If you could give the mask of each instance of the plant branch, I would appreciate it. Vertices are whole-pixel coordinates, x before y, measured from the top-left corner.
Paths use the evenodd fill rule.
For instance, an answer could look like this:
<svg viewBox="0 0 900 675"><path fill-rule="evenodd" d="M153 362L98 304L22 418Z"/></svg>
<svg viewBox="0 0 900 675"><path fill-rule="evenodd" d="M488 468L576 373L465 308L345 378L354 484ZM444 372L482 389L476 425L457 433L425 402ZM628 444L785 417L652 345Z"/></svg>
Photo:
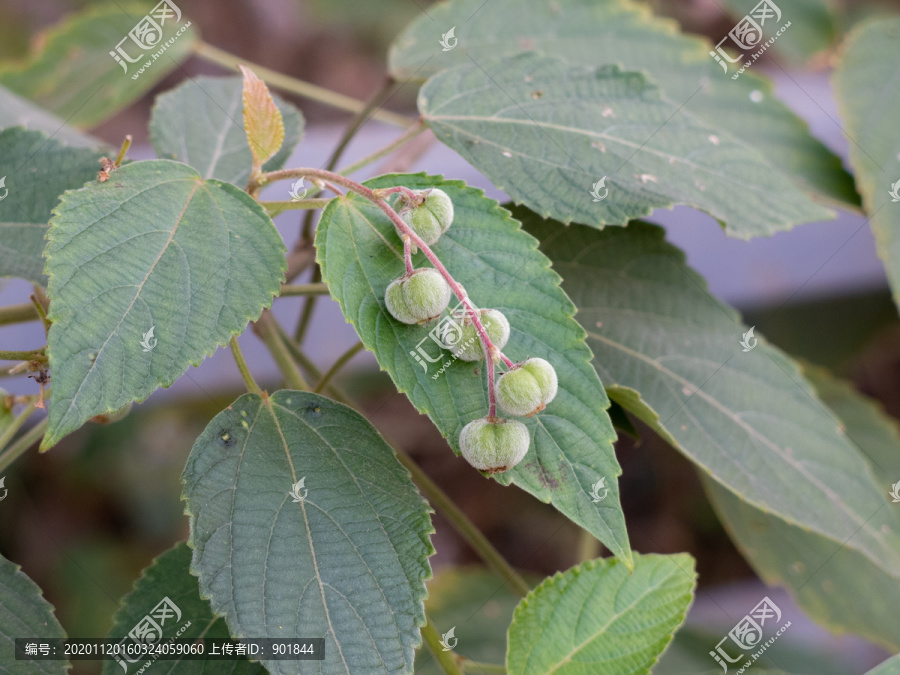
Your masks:
<svg viewBox="0 0 900 675"><path fill-rule="evenodd" d="M0 436L0 451L10 442L17 432L24 424L36 408L36 401L31 401L26 407L9 425Z"/></svg>
<svg viewBox="0 0 900 675"><path fill-rule="evenodd" d="M14 442L4 451L0 455L0 472L2 472L12 464L17 459L42 438L48 425L48 419L45 417Z"/></svg>
<svg viewBox="0 0 900 675"><path fill-rule="evenodd" d="M280 295L281 297L292 296L301 296L324 295L329 293L328 285L322 282L301 284L282 284Z"/></svg>
<svg viewBox="0 0 900 675"><path fill-rule="evenodd" d="M315 393L320 393L329 383L336 373L358 353L363 349L363 343L360 340L337 359L333 365L320 380L314 390Z"/></svg>
<svg viewBox="0 0 900 675"><path fill-rule="evenodd" d="M289 387L309 392L310 387L294 362L287 348L275 326L276 322L269 310L264 310L260 318L254 325L254 329L266 346L284 376Z"/></svg>
<svg viewBox="0 0 900 675"><path fill-rule="evenodd" d="M35 308L35 305L30 302L0 307L0 326L5 325L28 322L36 320L40 318Z"/></svg>
<svg viewBox="0 0 900 675"><path fill-rule="evenodd" d="M197 56L230 69L235 69L238 65L243 64L252 69L263 81L272 86L303 97L318 101L336 108L356 113L365 108L365 103L356 99L310 83L291 77L240 58L226 51L217 48L203 41L196 41L191 48ZM375 119L395 126L406 127L410 124L410 118L383 110L377 110L372 115Z"/></svg>
<svg viewBox="0 0 900 675"><path fill-rule="evenodd" d="M393 141L377 151L369 155L346 167L339 169L338 173L345 175L349 175L390 154L416 137L428 129L427 125L421 117Z"/></svg>
<svg viewBox="0 0 900 675"><path fill-rule="evenodd" d="M396 453L399 461L409 470L414 480L424 494L449 521L467 543L475 550L485 563L507 582L513 592L524 598L530 590L529 586L460 509L430 478L407 453L397 449Z"/></svg>
<svg viewBox="0 0 900 675"><path fill-rule="evenodd" d="M132 143L132 137L130 134L126 135L121 146L117 157L115 161L115 167L117 168L121 166Z"/></svg>
<svg viewBox="0 0 900 675"><path fill-rule="evenodd" d="M325 167L326 170L332 171L335 167L352 139L363 125L376 113L392 91L396 83L392 76L387 76L383 84L376 92L354 116L345 129L337 145Z"/></svg>
<svg viewBox="0 0 900 675"><path fill-rule="evenodd" d="M33 361L46 362L48 359L44 352L44 347L37 350L13 351L0 350L0 360L13 361Z"/></svg>
<svg viewBox="0 0 900 675"><path fill-rule="evenodd" d="M458 666L458 658L450 651L445 651L440 638L436 630L434 629L432 621L426 616L427 621L426 625L422 627L421 633L425 642L446 675L464 675Z"/></svg>
<svg viewBox="0 0 900 675"><path fill-rule="evenodd" d="M261 201L259 202L267 211L270 216L274 217L287 210L313 210L323 208L330 202L332 198L317 198L315 199L303 199L295 201Z"/></svg>
<svg viewBox="0 0 900 675"><path fill-rule="evenodd" d="M302 345L307 330L309 326L314 309L319 296L310 296L305 302L296 327L294 335L294 340L298 346ZM319 283L321 280L321 269L317 264L312 276L312 283Z"/></svg>
<svg viewBox="0 0 900 675"><path fill-rule="evenodd" d="M468 659L463 659L460 665L461 671L466 675L470 673L474 674L478 673L489 674L507 674L506 666L502 664L493 664L473 661Z"/></svg>
<svg viewBox="0 0 900 675"><path fill-rule="evenodd" d="M40 290L40 288L36 286L36 292L29 296L35 310L38 314L42 322L45 331L45 335L49 336L49 331L52 324L47 315L43 302L46 298Z"/></svg>
<svg viewBox="0 0 900 675"><path fill-rule="evenodd" d="M257 395L262 396L262 392L249 370L236 336L232 336L230 343L230 348L235 361L242 377L249 392Z"/></svg>

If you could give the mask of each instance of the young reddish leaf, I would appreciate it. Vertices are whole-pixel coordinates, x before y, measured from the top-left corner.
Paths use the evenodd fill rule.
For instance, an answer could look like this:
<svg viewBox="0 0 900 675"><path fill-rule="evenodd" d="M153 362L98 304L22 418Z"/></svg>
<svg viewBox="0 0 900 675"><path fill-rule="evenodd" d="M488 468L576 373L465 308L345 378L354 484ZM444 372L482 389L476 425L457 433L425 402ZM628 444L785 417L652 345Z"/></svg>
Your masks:
<svg viewBox="0 0 900 675"><path fill-rule="evenodd" d="M282 116L267 87L252 71L244 66L240 66L243 77L243 89L244 125L253 158L253 169L255 174L281 148L285 135Z"/></svg>

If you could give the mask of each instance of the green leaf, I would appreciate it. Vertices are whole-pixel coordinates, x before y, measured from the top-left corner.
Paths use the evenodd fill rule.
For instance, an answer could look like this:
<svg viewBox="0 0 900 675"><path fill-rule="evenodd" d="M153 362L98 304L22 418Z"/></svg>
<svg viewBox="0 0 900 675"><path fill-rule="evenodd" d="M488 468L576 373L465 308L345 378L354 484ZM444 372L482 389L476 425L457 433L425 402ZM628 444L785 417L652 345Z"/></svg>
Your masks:
<svg viewBox="0 0 900 675"><path fill-rule="evenodd" d="M884 262L895 302L900 306L900 130L896 113L900 106L900 88L893 85L900 68L900 18L881 18L856 26L847 39L842 58L834 74L835 91L846 132L853 142L849 144L851 164L856 171L857 181L872 228L879 256Z"/></svg>
<svg viewBox="0 0 900 675"><path fill-rule="evenodd" d="M18 566L0 555L0 661L3 673L13 675L31 675L35 673L64 674L68 672L68 660L41 661L31 660L15 660L14 638L38 637L43 638L66 638L65 632L55 616L53 607L43 597L40 588L27 576L21 570Z"/></svg>
<svg viewBox="0 0 900 675"><path fill-rule="evenodd" d="M457 641L454 654L479 662L499 664L505 661L506 632L520 599L498 575L478 567L444 568L428 585L429 596L426 602L426 613L441 635L452 628ZM420 675L439 675L444 672L436 662L429 650L423 647L417 655L415 674ZM468 671L476 675L478 670L473 668Z"/></svg>
<svg viewBox="0 0 900 675"><path fill-rule="evenodd" d="M885 661L875 668L867 672L867 675L900 675L900 655L895 655L895 656Z"/></svg>
<svg viewBox="0 0 900 675"><path fill-rule="evenodd" d="M567 59L570 63L597 66L619 62L625 70L644 72L661 87L664 96L706 124L728 133L757 149L772 164L804 184L804 188L837 200L858 204L852 178L843 169L839 158L809 134L805 123L774 97L771 82L748 71L733 81L709 55L713 45L707 39L681 34L673 21L655 18L644 5L624 0L559 0L549 3L544 0L457 0L433 6L411 23L394 44L389 57L391 74L401 82L410 78L425 79L446 68L462 64L485 64L487 59L514 55L528 49ZM438 40L441 33L456 25L457 47L444 53Z"/></svg>
<svg viewBox="0 0 900 675"><path fill-rule="evenodd" d="M719 483L760 509L860 551L890 574L900 569L900 542L896 517L885 506L886 494L873 478L865 462L791 360L760 337L746 354L739 343L746 331L735 312L710 295L703 280L685 264L683 253L664 241L663 229L641 222L600 232L584 226L565 227L527 214L517 210L527 229L544 242L544 249L563 278L563 285L579 308L579 321L586 327L595 365L612 399L643 420Z"/></svg>
<svg viewBox="0 0 900 675"><path fill-rule="evenodd" d="M554 673L561 675L638 675L648 673L670 641L676 629L680 626L691 603L696 582L693 559L687 554L665 555L635 555L633 574L615 559L591 560L548 579L526 596L517 608L509 629L507 660L507 670L510 675L540 675Z"/></svg>
<svg viewBox="0 0 900 675"><path fill-rule="evenodd" d="M325 661L308 661L309 672L357 674L412 671L414 649L420 642L419 628L424 624L425 580L432 575L428 559L433 552L429 509L392 451L367 420L350 408L310 392L280 391L264 399L248 393L214 418L195 444L184 471L185 497L191 521L192 572L200 576L201 595L210 599L214 613L224 616L234 637L325 637ZM264 661L271 673L297 673L296 661Z"/></svg>
<svg viewBox="0 0 900 675"><path fill-rule="evenodd" d="M69 147L39 131L28 131L20 127L0 130L0 177L5 185L0 188L0 252L0 277L19 277L46 287L47 280L43 273L44 265L42 254L45 244L45 235L52 210L65 190L80 187L96 177L100 168L98 151Z"/></svg>
<svg viewBox="0 0 900 675"><path fill-rule="evenodd" d="M502 484L514 483L543 501L549 501L572 521L590 532L630 565L630 549L615 478L622 473L611 447L616 435L606 411L609 401L590 363L591 354L584 342L584 332L572 318L576 309L559 287L560 280L537 245L497 203L461 182L418 174L381 176L366 183L370 189L401 185L416 189L438 186L454 201L454 221L432 249L478 307L500 309L511 323L511 334L504 351L514 362L536 355L552 363L559 377L559 393L545 411L525 421L533 440L525 459L512 470L495 476ZM427 336L436 324L421 326L400 325L385 309L384 292L390 282L404 273L402 244L390 220L372 203L352 194L331 203L322 214L315 242L324 280L368 350L373 351L379 363L420 412L427 413L457 454L459 433L467 423L488 413L487 391L482 364L455 361ZM608 497L597 504L590 497L593 484L605 477ZM413 260L418 267L427 263L421 251ZM450 365L440 374L441 360Z"/></svg>
<svg viewBox="0 0 900 675"><path fill-rule="evenodd" d="M809 616L834 631L855 633L895 650L900 648L900 626L896 620L900 597L898 579L875 565L861 553L760 511L711 481L705 480L705 485L715 507L734 541L762 579L768 584L786 586ZM882 479L884 495L890 488L890 479L900 482L900 435L896 424L872 401L855 392L850 385L834 378L821 368L805 368L804 372L825 404L838 416L850 438ZM867 598L863 605L859 598Z"/></svg>
<svg viewBox="0 0 900 675"><path fill-rule="evenodd" d="M95 149L107 146L104 142L69 126L60 118L46 111L0 85L0 129L16 126L22 126L31 130L42 131L54 139L72 147L78 147Z"/></svg>
<svg viewBox="0 0 900 675"><path fill-rule="evenodd" d="M145 35L147 41L156 40L149 48L141 48L128 34L140 24L146 26L147 13L159 12L157 4L119 2L70 15L41 36L40 47L21 62L8 60L0 63L0 84L29 99L77 127L95 126L136 100L187 59L198 36L185 15L176 22L174 12L163 21L161 38L153 26ZM109 52L117 52L120 47L126 55L120 57L127 70ZM159 26L159 16L151 17Z"/></svg>
<svg viewBox="0 0 900 675"><path fill-rule="evenodd" d="M93 182L83 189L66 193L51 222L46 252L50 311L49 357L53 381L49 404L49 427L41 447L47 449L95 415L115 411L131 402L144 400L159 386L169 387L191 365L196 365L260 315L278 292L286 266L283 241L262 206L232 184L203 179L192 167L165 159L131 163L113 171L107 183Z"/></svg>
<svg viewBox="0 0 900 675"><path fill-rule="evenodd" d="M243 76L243 119L248 143L253 159L253 170L258 172L281 148L286 134L281 114L265 83L251 70L245 66L239 66Z"/></svg>
<svg viewBox="0 0 900 675"><path fill-rule="evenodd" d="M145 616L151 615L163 631L163 638L193 639L198 638L230 638L225 620L213 615L209 602L201 598L198 579L190 574L192 551L183 541L156 558L135 583L131 592L123 599L106 639L115 640L124 639ZM197 675L212 672L228 675L264 675L267 671L260 665L238 657L233 660L211 661L189 660L167 660L158 664L158 669L170 675ZM103 675L121 675L122 667L116 659L110 659L103 662ZM128 668L138 669L148 660L140 659ZM159 615L163 609L162 621Z"/></svg>
<svg viewBox="0 0 900 675"><path fill-rule="evenodd" d="M204 178L215 178L232 183L242 188L247 185L253 160L242 123L242 81L240 77L197 77L186 81L173 90L161 95L156 99L150 123L151 140L158 156L184 162L196 168ZM284 121L285 141L278 153L263 166L265 172L281 169L303 136L303 118L295 107L276 96L275 100Z"/></svg>
<svg viewBox="0 0 900 675"><path fill-rule="evenodd" d="M418 108L439 139L449 145L518 203L565 223L574 221L592 225L619 224L661 208L683 203L706 211L724 223L728 234L745 240L832 216L829 211L815 204L752 148L680 112L678 105L660 97L659 90L640 73L621 71L616 65L599 68L570 65L561 60L529 53L460 66L435 75L420 91Z"/></svg>

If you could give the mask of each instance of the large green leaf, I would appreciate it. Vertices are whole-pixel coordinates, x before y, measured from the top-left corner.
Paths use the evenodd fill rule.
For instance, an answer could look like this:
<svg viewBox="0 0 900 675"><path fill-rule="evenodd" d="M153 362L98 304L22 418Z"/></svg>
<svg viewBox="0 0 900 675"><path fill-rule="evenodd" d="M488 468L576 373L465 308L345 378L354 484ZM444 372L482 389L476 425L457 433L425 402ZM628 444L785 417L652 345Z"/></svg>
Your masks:
<svg viewBox="0 0 900 675"><path fill-rule="evenodd" d="M54 139L72 147L79 147L96 149L104 147L105 143L99 140L68 126L62 119L53 114L46 111L4 87L0 86L0 129L16 126L22 126L31 130L42 131Z"/></svg>
<svg viewBox="0 0 900 675"><path fill-rule="evenodd" d="M44 599L38 586L22 572L19 566L0 556L0 672L11 675L31 675L35 673L64 674L68 672L69 663L65 660L15 660L14 638L62 638L66 636L54 613L53 607Z"/></svg>
<svg viewBox="0 0 900 675"><path fill-rule="evenodd" d="M158 157L180 160L196 168L204 178L216 178L245 188L250 175L252 158L242 120L242 79L238 77L198 77L186 81L177 88L158 97L155 104L150 124L151 139ZM303 136L303 117L293 105L273 95L284 122L285 139L280 150L263 167L265 171L281 169Z"/></svg>
<svg viewBox="0 0 900 675"><path fill-rule="evenodd" d="M80 187L96 177L100 168L98 151L67 146L39 131L29 131L19 127L0 130L0 177L5 185L0 190L0 277L19 277L46 287L47 280L43 273L44 263L42 255L45 244L44 238L53 207L58 203L60 195L68 189Z"/></svg>
<svg viewBox="0 0 900 675"><path fill-rule="evenodd" d="M778 172L756 150L679 111L678 105L660 97L659 90L640 73L620 71L616 66L598 68L570 65L563 60L528 53L459 66L432 77L420 91L418 108L439 139L458 152L515 201L543 215L568 223L574 221L592 225L621 224L662 207L685 204L704 210L723 222L729 235L746 239L788 229L796 224L829 218L832 213L816 204ZM604 177L605 186L592 196L592 185Z"/></svg>
<svg viewBox="0 0 900 675"><path fill-rule="evenodd" d="M114 171L106 183L93 182L81 190L66 192L51 221L46 252L50 311L49 357L53 381L49 404L49 427L41 446L44 450L97 414L115 411L134 400L142 401L160 386L169 386L191 365L195 365L256 318L278 292L285 268L284 244L270 219L257 202L231 184L203 179L193 168L167 159L131 163Z"/></svg>
<svg viewBox="0 0 900 675"><path fill-rule="evenodd" d="M198 579L190 574L191 552L186 543L181 543L156 558L135 583L133 589L123 600L107 637L113 640L124 639L145 616L152 616L163 631L163 637L185 640L197 638L230 638L229 632L224 619L214 616L208 601L201 598ZM196 660L168 660L159 662L157 669L171 675L203 675L210 673L229 675L265 675L265 668L244 658L229 660L204 661ZM104 661L103 670L104 675L121 675L122 665L114 659ZM139 669L147 660L142 659L133 665L128 664L128 671ZM158 608L166 610L160 622L160 611L154 612Z"/></svg>
<svg viewBox="0 0 900 675"><path fill-rule="evenodd" d="M843 170L839 159L808 133L805 123L774 97L771 83L749 71L733 81L709 55L712 46L708 40L681 34L673 21L655 18L644 5L626 0L489 0L455 0L431 6L402 33L390 52L390 70L396 79L427 78L446 67L483 62L490 58L533 50L564 58L572 63L597 66L621 62L625 70L644 71L662 88L664 96L709 125L727 132L758 149L769 162L804 183L805 188L837 200L859 203L851 177ZM455 25L458 43L452 50L442 51L438 36Z"/></svg>
<svg viewBox="0 0 900 675"><path fill-rule="evenodd" d="M507 660L507 672L511 675L542 675L552 673L563 675L640 675L648 673L683 621L692 599L696 581L693 559L688 554L666 555L635 555L633 574L615 559L591 560L546 580L524 598L516 610L509 630Z"/></svg>
<svg viewBox="0 0 900 675"><path fill-rule="evenodd" d="M0 62L0 84L31 100L77 127L94 126L133 102L181 64L189 55L197 34L184 14L178 23L173 9L161 25L162 35L146 21L147 14L159 27L161 4L116 2L69 16L44 34L39 42L41 46L24 60ZM148 25L152 29L143 35L150 48L140 48L128 34L139 25L138 32ZM126 56L120 57L127 70L109 53L118 51L120 45ZM137 59L133 64L126 59Z"/></svg>
<svg viewBox="0 0 900 675"><path fill-rule="evenodd" d="M366 183L371 189L401 184L416 189L438 186L453 199L455 214L453 224L432 249L478 307L500 309L510 321L512 331L504 352L514 361L537 355L552 363L559 377L559 393L546 410L525 422L533 440L525 459L513 469L497 476L502 484L514 483L544 501L548 501L574 522L590 532L630 565L630 550L615 477L622 473L611 446L616 435L606 411L608 399L590 363L591 354L584 342L584 330L573 320L574 306L559 287L560 280L532 237L526 235L497 203L461 182L418 174L381 176ZM488 414L487 391L482 365L454 360L427 336L436 325L408 326L393 319L384 306L386 285L404 273L401 242L390 221L379 208L355 194L332 202L322 214L315 242L324 280L366 346L419 411L428 414L456 452L460 430L469 422ZM596 504L590 496L593 484L605 477L608 497ZM416 353L421 348L427 357L450 364L440 373L441 362L428 364ZM419 267L427 262L421 251L413 261Z"/></svg>
<svg viewBox="0 0 900 675"><path fill-rule="evenodd" d="M594 363L612 399L643 420L723 486L757 507L863 553L890 574L900 574L900 540L896 516L886 506L886 493L875 481L867 464L790 359L763 339L750 339L751 351L743 352L740 342L745 329L734 311L710 296L702 279L685 264L683 253L665 241L663 229L641 222L598 232L592 228L547 222L520 211L528 230L544 242L544 249L563 278L563 285L579 309L579 320L588 331L588 343L595 353Z"/></svg>
<svg viewBox="0 0 900 675"><path fill-rule="evenodd" d="M894 649L900 649L900 625L896 620L900 599L900 585L898 579L875 565L859 552L799 527L793 526L744 502L727 490L707 479L705 485L715 507L735 542L766 584L785 586L791 590L801 607L814 619L833 629L855 633ZM820 369L806 368L804 372L814 385L819 396L840 419L849 437L860 449L882 480L884 493L890 489L890 479L900 482L900 437L896 422L890 420L876 404L858 394L846 383L836 380Z"/></svg>
<svg viewBox="0 0 900 675"><path fill-rule="evenodd" d="M210 599L214 613L224 616L234 637L325 637L325 661L305 661L303 673L411 673L415 648L420 642L419 628L424 624L425 581L431 574L428 558L432 553L429 509L392 451L367 420L349 408L313 393L282 390L267 398L246 394L214 418L195 444L184 471L185 497L191 520L192 571L200 577L201 594ZM266 660L265 665L273 673L297 673L297 662Z"/></svg>
<svg viewBox="0 0 900 675"><path fill-rule="evenodd" d="M895 301L900 307L900 125L897 120L897 112L900 108L900 17L872 20L855 28L848 39L834 77L835 89L846 132L853 141L849 144L850 161L856 172L858 184L876 241L878 253L885 265Z"/></svg>

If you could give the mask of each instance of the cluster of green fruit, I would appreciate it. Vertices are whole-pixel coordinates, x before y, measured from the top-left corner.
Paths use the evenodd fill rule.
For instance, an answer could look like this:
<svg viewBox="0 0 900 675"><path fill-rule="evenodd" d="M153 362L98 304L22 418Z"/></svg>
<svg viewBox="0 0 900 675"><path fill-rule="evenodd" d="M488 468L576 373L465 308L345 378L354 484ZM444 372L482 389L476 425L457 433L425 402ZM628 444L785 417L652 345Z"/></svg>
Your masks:
<svg viewBox="0 0 900 675"><path fill-rule="evenodd" d="M525 457L530 444L529 430L522 422L496 417L492 409L486 417L468 423L461 432L459 442L462 455L476 468L487 473L508 471ZM427 323L439 317L448 306L452 295L451 284L434 268L412 269L410 263L407 273L392 282L386 290L385 303L390 314L400 322L411 325ZM497 406L509 415L530 417L544 409L555 397L558 387L557 375L551 364L540 358L531 358L512 366L500 376L495 385ZM398 202L398 213L405 224L430 248L453 223L453 203L445 192L436 188L415 193L416 197L402 196ZM491 344L491 354L487 356L471 316L465 315L459 318L460 331L454 356L466 361L478 361L489 357L495 364L501 360L501 351L510 336L510 324L502 313L494 309L475 310Z"/></svg>

